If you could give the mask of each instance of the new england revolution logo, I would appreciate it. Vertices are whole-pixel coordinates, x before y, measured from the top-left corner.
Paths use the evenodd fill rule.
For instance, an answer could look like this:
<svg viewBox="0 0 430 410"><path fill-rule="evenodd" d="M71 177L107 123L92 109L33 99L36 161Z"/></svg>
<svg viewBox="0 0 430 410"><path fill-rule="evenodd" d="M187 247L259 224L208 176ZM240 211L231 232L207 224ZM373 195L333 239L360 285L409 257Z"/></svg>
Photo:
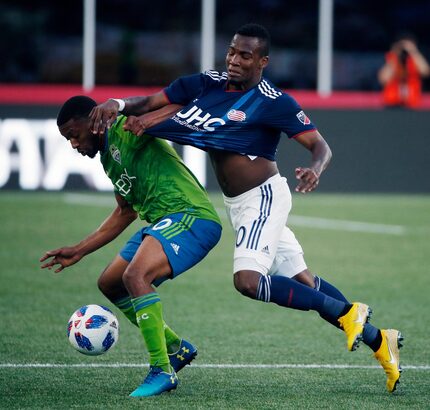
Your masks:
<svg viewBox="0 0 430 410"><path fill-rule="evenodd" d="M246 120L246 114L245 112L233 109L231 109L227 114L227 118L232 121L236 121L241 122Z"/></svg>

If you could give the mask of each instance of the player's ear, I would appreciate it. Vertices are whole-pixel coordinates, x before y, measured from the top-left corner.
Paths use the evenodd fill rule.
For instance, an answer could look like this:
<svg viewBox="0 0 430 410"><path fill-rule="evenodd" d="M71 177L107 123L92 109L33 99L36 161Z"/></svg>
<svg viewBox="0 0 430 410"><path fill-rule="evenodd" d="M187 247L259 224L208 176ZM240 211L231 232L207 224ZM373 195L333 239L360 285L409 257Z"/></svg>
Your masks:
<svg viewBox="0 0 430 410"><path fill-rule="evenodd" d="M88 131L92 134L91 120L88 116L88 118L82 118L81 126L82 126L84 130Z"/></svg>
<svg viewBox="0 0 430 410"><path fill-rule="evenodd" d="M265 56L260 59L260 64L259 62L260 69L262 69L266 68L269 62L269 56Z"/></svg>

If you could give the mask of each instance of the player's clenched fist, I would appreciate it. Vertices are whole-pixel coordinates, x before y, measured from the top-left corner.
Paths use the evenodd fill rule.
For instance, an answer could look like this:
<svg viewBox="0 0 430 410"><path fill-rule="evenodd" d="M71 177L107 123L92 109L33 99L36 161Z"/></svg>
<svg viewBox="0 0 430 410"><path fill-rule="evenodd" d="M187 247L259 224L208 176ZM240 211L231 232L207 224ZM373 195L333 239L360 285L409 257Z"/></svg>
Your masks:
<svg viewBox="0 0 430 410"><path fill-rule="evenodd" d="M303 168L299 167L295 169L296 180L297 178L300 182L295 189L296 192L305 193L313 191L317 186L319 182L319 175L315 171L310 168Z"/></svg>
<svg viewBox="0 0 430 410"><path fill-rule="evenodd" d="M144 132L146 128L143 122L139 117L133 116L129 116L125 122L123 126L123 130L129 131L138 136L141 136Z"/></svg>

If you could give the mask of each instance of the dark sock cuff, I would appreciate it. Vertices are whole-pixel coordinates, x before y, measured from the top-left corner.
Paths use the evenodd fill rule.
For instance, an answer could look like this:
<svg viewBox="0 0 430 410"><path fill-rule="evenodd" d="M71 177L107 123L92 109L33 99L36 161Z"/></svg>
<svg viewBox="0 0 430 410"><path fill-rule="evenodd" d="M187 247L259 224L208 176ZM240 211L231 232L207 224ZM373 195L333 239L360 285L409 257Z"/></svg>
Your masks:
<svg viewBox="0 0 430 410"><path fill-rule="evenodd" d="M352 307L354 305L347 303L340 314L339 317L341 317L347 314Z"/></svg>

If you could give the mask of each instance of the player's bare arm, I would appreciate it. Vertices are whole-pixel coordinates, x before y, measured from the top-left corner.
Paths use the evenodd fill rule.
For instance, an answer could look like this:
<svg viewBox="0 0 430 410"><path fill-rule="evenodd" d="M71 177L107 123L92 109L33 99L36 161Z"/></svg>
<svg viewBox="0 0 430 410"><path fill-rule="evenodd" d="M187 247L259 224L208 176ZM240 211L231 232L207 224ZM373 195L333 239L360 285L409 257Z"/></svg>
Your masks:
<svg viewBox="0 0 430 410"><path fill-rule="evenodd" d="M110 99L92 109L89 115L90 121L90 128L94 134L101 134L105 132L106 128L110 127L117 117L120 107L120 105L116 99ZM169 101L163 91L149 96L137 97L128 97L123 100L125 105L121 112L126 115L134 115L138 116L157 109L169 104Z"/></svg>
<svg viewBox="0 0 430 410"><path fill-rule="evenodd" d="M428 77L430 74L430 66L423 54L419 50L417 46L413 41L406 40L401 41L401 46L411 57L414 61L419 72L422 77Z"/></svg>
<svg viewBox="0 0 430 410"><path fill-rule="evenodd" d="M165 106L154 111L149 112L142 115L138 117L132 115L128 117L123 127L125 130L129 131L138 136L140 136L149 128L171 117L180 110L184 106L176 104L170 104Z"/></svg>
<svg viewBox="0 0 430 410"><path fill-rule="evenodd" d="M55 269L55 273L59 273L65 268L75 264L88 254L93 252L102 247L114 239L129 225L136 219L137 214L127 202L118 195L116 195L118 205L109 217L101 224L97 230L92 233L76 245L63 247L53 250L48 251L40 258L40 262L48 261L41 265L41 269L46 268L51 269L58 265L60 265Z"/></svg>
<svg viewBox="0 0 430 410"><path fill-rule="evenodd" d="M310 167L297 167L295 170L295 174L299 182L295 190L296 192L305 193L315 190L319 183L320 176L330 162L332 155L331 150L327 143L318 131L312 131L301 134L294 139L309 150L312 154L312 161Z"/></svg>

